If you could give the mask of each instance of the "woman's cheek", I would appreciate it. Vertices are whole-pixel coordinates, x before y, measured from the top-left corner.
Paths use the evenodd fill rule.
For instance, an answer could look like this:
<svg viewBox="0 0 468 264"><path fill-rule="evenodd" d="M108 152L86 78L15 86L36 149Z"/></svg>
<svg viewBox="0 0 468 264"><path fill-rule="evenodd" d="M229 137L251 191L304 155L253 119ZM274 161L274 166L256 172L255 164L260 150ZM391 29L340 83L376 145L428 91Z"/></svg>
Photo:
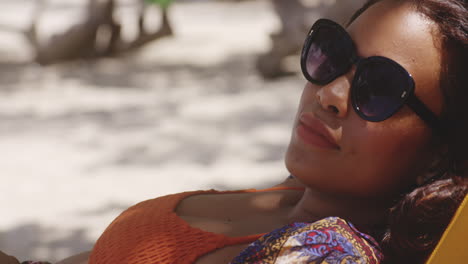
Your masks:
<svg viewBox="0 0 468 264"><path fill-rule="evenodd" d="M374 188L382 192L394 192L398 189L413 183L418 175L425 169L430 157L429 141L429 137L425 128L414 126L412 128L395 126L391 127L378 126L380 123L375 123L367 127L355 141L360 143L360 147L356 147L354 155L359 157L355 162L362 170L361 175L363 178L361 187Z"/></svg>

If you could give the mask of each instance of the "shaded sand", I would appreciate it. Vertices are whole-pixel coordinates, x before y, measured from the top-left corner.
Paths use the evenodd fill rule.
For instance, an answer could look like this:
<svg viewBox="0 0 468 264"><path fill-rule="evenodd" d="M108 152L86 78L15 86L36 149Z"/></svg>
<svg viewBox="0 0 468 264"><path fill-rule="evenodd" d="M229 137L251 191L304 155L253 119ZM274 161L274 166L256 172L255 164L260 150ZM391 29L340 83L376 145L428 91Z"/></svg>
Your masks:
<svg viewBox="0 0 468 264"><path fill-rule="evenodd" d="M0 249L21 259L43 259L54 261L90 248L103 229L124 209L136 202L166 194L188 190L207 189L233 189L270 186L288 176L283 160L297 103L304 82L301 76L293 76L270 82L263 81L254 70L255 55L266 50L269 44L268 34L279 25L267 1L236 3L181 3L174 6L171 16L176 36L150 45L139 53L116 59L108 59L97 62L79 62L43 68L23 62L31 55L21 37L0 31L0 145L3 155L0 161L1 180L0 201L3 213L0 219ZM52 9L41 28L46 33L76 18L80 6L74 1ZM9 21L13 24L26 25L28 17L17 15L29 13L31 1L0 1L1 22ZM70 14L70 19L64 20L64 14Z"/></svg>

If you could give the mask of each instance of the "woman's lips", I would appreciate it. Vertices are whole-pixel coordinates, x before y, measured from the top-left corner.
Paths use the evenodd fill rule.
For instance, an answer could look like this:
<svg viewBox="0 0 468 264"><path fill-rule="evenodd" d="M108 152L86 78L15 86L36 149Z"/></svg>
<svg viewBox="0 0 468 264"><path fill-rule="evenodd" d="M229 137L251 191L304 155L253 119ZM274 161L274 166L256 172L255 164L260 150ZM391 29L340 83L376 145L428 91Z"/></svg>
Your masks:
<svg viewBox="0 0 468 264"><path fill-rule="evenodd" d="M316 118L310 113L302 113L300 116L297 128L297 133L300 138L306 143L320 148L335 149L341 149L333 137L331 133L325 126L321 121Z"/></svg>

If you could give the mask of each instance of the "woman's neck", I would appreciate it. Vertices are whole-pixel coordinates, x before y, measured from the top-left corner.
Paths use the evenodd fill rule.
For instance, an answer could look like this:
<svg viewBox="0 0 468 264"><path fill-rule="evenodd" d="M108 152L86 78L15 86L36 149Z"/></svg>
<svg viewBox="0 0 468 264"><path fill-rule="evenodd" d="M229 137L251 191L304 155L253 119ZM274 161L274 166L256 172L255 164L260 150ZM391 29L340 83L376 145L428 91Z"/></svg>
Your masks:
<svg viewBox="0 0 468 264"><path fill-rule="evenodd" d="M382 226L385 222L389 205L388 201L381 201L369 198L368 199L356 198L345 196L337 196L317 191L307 187L304 192L302 197L296 205L291 210L288 216L289 222L310 222L331 216L336 216L351 222L363 231L373 229L377 226Z"/></svg>

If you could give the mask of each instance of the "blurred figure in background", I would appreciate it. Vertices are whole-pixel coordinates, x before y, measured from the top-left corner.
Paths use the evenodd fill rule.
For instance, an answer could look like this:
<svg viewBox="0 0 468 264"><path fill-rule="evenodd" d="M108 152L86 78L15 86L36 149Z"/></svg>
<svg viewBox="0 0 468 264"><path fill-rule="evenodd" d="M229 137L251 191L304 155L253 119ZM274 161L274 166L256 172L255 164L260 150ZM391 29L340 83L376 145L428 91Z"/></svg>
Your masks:
<svg viewBox="0 0 468 264"><path fill-rule="evenodd" d="M349 1L345 0L331 1L322 1L292 0L288 1L280 0L271 0L275 11L277 13L281 23L281 28L279 32L275 32L270 35L272 47L268 52L259 56L257 60L257 69L262 76L268 79L280 77L285 75L292 74L291 69L288 69L285 61L289 56L298 55L302 47L304 34L308 32L310 26L318 15L322 17L331 19L341 24L346 23L354 12L366 1L358 0Z"/></svg>

